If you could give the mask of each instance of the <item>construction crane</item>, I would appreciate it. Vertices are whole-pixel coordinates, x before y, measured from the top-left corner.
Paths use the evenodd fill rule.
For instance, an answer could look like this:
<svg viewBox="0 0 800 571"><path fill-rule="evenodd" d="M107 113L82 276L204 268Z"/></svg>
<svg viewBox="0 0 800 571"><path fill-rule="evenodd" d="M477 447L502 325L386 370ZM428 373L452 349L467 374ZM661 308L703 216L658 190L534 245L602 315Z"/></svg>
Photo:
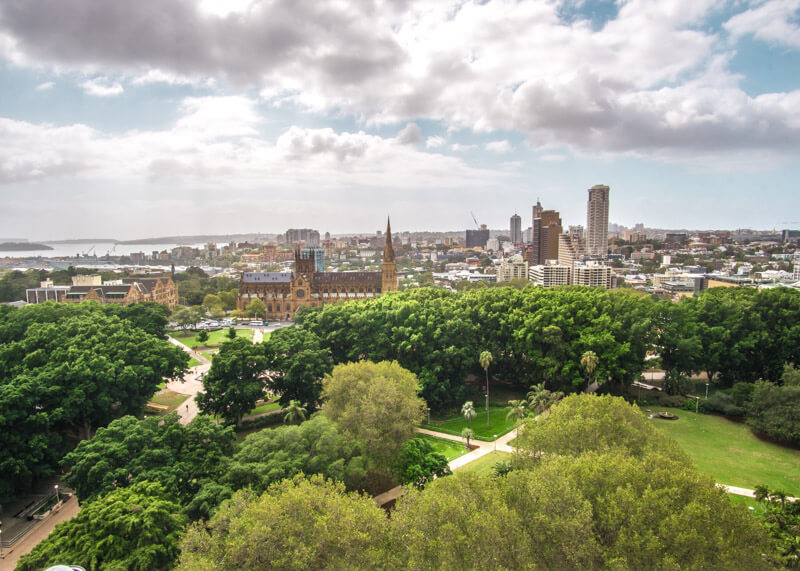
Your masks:
<svg viewBox="0 0 800 571"><path fill-rule="evenodd" d="M475 223L477 228L479 229L481 228L473 212L472 211L470 212Z"/></svg>

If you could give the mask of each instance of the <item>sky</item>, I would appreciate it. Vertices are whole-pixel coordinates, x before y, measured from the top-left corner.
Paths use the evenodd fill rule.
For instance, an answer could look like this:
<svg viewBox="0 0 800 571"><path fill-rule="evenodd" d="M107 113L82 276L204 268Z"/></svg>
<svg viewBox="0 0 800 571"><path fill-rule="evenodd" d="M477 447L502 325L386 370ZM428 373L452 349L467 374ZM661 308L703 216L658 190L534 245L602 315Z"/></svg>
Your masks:
<svg viewBox="0 0 800 571"><path fill-rule="evenodd" d="M388 214L396 230L456 230L474 227L472 215L492 228L506 228L516 212L529 227L533 203L560 211L564 224L585 224L587 189L597 183L610 185L610 221L664 228L800 228L800 0L531 0L527 1L299 0L3 0L0 4L0 239L137 238L169 235L280 232L301 226L337 233L383 230Z"/></svg>

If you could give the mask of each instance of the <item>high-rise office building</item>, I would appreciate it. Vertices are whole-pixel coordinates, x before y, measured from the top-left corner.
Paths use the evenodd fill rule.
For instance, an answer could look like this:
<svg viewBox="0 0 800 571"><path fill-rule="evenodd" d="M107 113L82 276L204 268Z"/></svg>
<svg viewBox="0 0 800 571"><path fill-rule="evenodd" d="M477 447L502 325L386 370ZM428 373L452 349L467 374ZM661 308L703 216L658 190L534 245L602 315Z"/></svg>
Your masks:
<svg viewBox="0 0 800 571"><path fill-rule="evenodd" d="M538 265L543 264L548 260L558 259L559 237L562 231L562 224L560 215L557 211L551 210L543 210L538 201L533 213L539 217L534 219L534 224L532 229L531 244L532 251L529 257L532 261L532 265Z"/></svg>
<svg viewBox="0 0 800 571"><path fill-rule="evenodd" d="M610 188L605 185L595 185L588 190L589 197L587 207L587 227L586 231L587 245L587 252L589 256L606 258L608 251L609 203L609 196Z"/></svg>
<svg viewBox="0 0 800 571"><path fill-rule="evenodd" d="M521 217L515 213L510 219L510 232L511 242L516 245L522 243L522 238Z"/></svg>

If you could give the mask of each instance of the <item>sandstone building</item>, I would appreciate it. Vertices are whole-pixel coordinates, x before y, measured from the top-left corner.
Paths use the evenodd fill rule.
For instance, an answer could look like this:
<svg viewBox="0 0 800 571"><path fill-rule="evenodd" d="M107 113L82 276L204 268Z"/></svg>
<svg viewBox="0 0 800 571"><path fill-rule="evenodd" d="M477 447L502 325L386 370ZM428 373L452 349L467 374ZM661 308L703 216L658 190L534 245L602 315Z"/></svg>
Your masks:
<svg viewBox="0 0 800 571"><path fill-rule="evenodd" d="M353 272L330 272L318 271L319 265L314 253L309 249L303 250L297 246L295 253L295 268L293 272L244 272L241 277L237 305L237 309L244 310L252 300L259 299L265 304L267 320L289 320L302 307L316 307L329 303L375 297L390 291L397 291L397 277L395 256L392 244L390 224L387 220L387 226L382 272L357 271Z"/></svg>

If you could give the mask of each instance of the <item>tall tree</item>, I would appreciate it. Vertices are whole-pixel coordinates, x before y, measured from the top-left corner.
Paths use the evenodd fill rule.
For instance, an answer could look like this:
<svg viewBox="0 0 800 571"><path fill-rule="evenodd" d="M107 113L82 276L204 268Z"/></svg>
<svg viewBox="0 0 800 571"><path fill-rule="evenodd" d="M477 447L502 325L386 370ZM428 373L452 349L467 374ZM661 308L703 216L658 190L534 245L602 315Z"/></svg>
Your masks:
<svg viewBox="0 0 800 571"><path fill-rule="evenodd" d="M506 419L508 419L513 417L517 426L517 437L519 434L519 424L526 416L526 400L509 400L508 402L509 406L505 408L507 412Z"/></svg>
<svg viewBox="0 0 800 571"><path fill-rule="evenodd" d="M462 407L461 411L464 416L468 422L468 426L471 430L471 420L477 416L477 413L474 408L473 401L466 401Z"/></svg>
<svg viewBox="0 0 800 571"><path fill-rule="evenodd" d="M225 458L233 452L235 441L232 427L219 426L208 416L200 415L187 425L182 425L177 414L173 413L164 417L151 417L141 420L128 416L115 420L106 427L98 430L94 438L82 441L75 449L64 457L62 464L69 470L64 482L75 491L82 504L93 501L98 497L121 487L126 487L145 480L158 482L171 491L181 503L188 504L199 491L204 481L219 478L224 471Z"/></svg>
<svg viewBox="0 0 800 571"><path fill-rule="evenodd" d="M257 401L263 397L266 385L266 379L264 375L266 368L266 360L263 353L263 348L242 337L224 343L213 360L211 368L203 380L204 392L197 395L196 400L201 411L221 416L228 422L240 424L244 414L253 409Z"/></svg>
<svg viewBox="0 0 800 571"><path fill-rule="evenodd" d="M301 404L299 400L293 400L283 409L284 415L284 423L299 423L306 419L307 411Z"/></svg>
<svg viewBox="0 0 800 571"><path fill-rule="evenodd" d="M58 525L51 534L18 562L16 569L22 571L35 571L67 562L72 565L79 565L87 569L127 569L136 571L163 570L171 569L179 553L179 541L187 523L187 516L180 514L180 508L164 487L157 483L141 482L129 488L118 489L84 506L74 518Z"/></svg>
<svg viewBox="0 0 800 571"><path fill-rule="evenodd" d="M257 497L249 490L240 491L218 511L207 525L196 525L189 528L182 543L179 570L213 569L221 566L231 569L260 569L266 566L281 569L374 569L382 565L389 522L382 511L368 498L346 492L342 484L313 475L309 480L299 476L292 480L284 480L270 487L268 491Z"/></svg>
<svg viewBox="0 0 800 571"><path fill-rule="evenodd" d="M365 459L360 445L353 439L339 432L335 424L323 415L317 415L299 425L279 426L273 429L259 431L248 436L240 445L221 481L235 489L250 488L257 492L263 492L271 485L283 479L292 477L301 472L307 475L320 474L326 478L343 482L350 491L363 488L367 476Z"/></svg>
<svg viewBox="0 0 800 571"><path fill-rule="evenodd" d="M597 367L599 360L597 354L593 351L588 350L584 352L581 357L580 363L583 368L586 372L587 382L587 388L591 383L592 375Z"/></svg>
<svg viewBox="0 0 800 571"><path fill-rule="evenodd" d="M268 373L267 383L270 390L280 395L280 404L286 406L293 400L297 400L310 409L315 409L318 405L322 388L322 378L333 370L333 363L329 350L323 347L320 339L312 332L296 327L286 327L273 332L263 345L266 358Z"/></svg>
<svg viewBox="0 0 800 571"><path fill-rule="evenodd" d="M446 456L435 452L430 442L422 438L413 438L403 445L398 456L395 469L402 484L409 484L421 489L429 482L437 478L443 477L451 474Z"/></svg>
<svg viewBox="0 0 800 571"><path fill-rule="evenodd" d="M391 470L398 451L405 442L414 436L415 427L424 419L424 401L417 396L418 382L415 375L394 362L373 363L368 361L335 366L330 375L323 380L323 413L338 425L343 432L350 435L361 443L366 454L377 470Z"/></svg>
<svg viewBox="0 0 800 571"><path fill-rule="evenodd" d="M475 433L472 429L468 428L464 428L461 433L461 437L465 439L465 446L468 450L470 446L470 440L475 437Z"/></svg>
<svg viewBox="0 0 800 571"><path fill-rule="evenodd" d="M485 395L486 403L485 407L486 409L486 427L488 428L490 423L489 416L489 384L488 369L493 360L492 353L484 350L480 354L479 358L480 366L484 369L486 381L486 397Z"/></svg>

